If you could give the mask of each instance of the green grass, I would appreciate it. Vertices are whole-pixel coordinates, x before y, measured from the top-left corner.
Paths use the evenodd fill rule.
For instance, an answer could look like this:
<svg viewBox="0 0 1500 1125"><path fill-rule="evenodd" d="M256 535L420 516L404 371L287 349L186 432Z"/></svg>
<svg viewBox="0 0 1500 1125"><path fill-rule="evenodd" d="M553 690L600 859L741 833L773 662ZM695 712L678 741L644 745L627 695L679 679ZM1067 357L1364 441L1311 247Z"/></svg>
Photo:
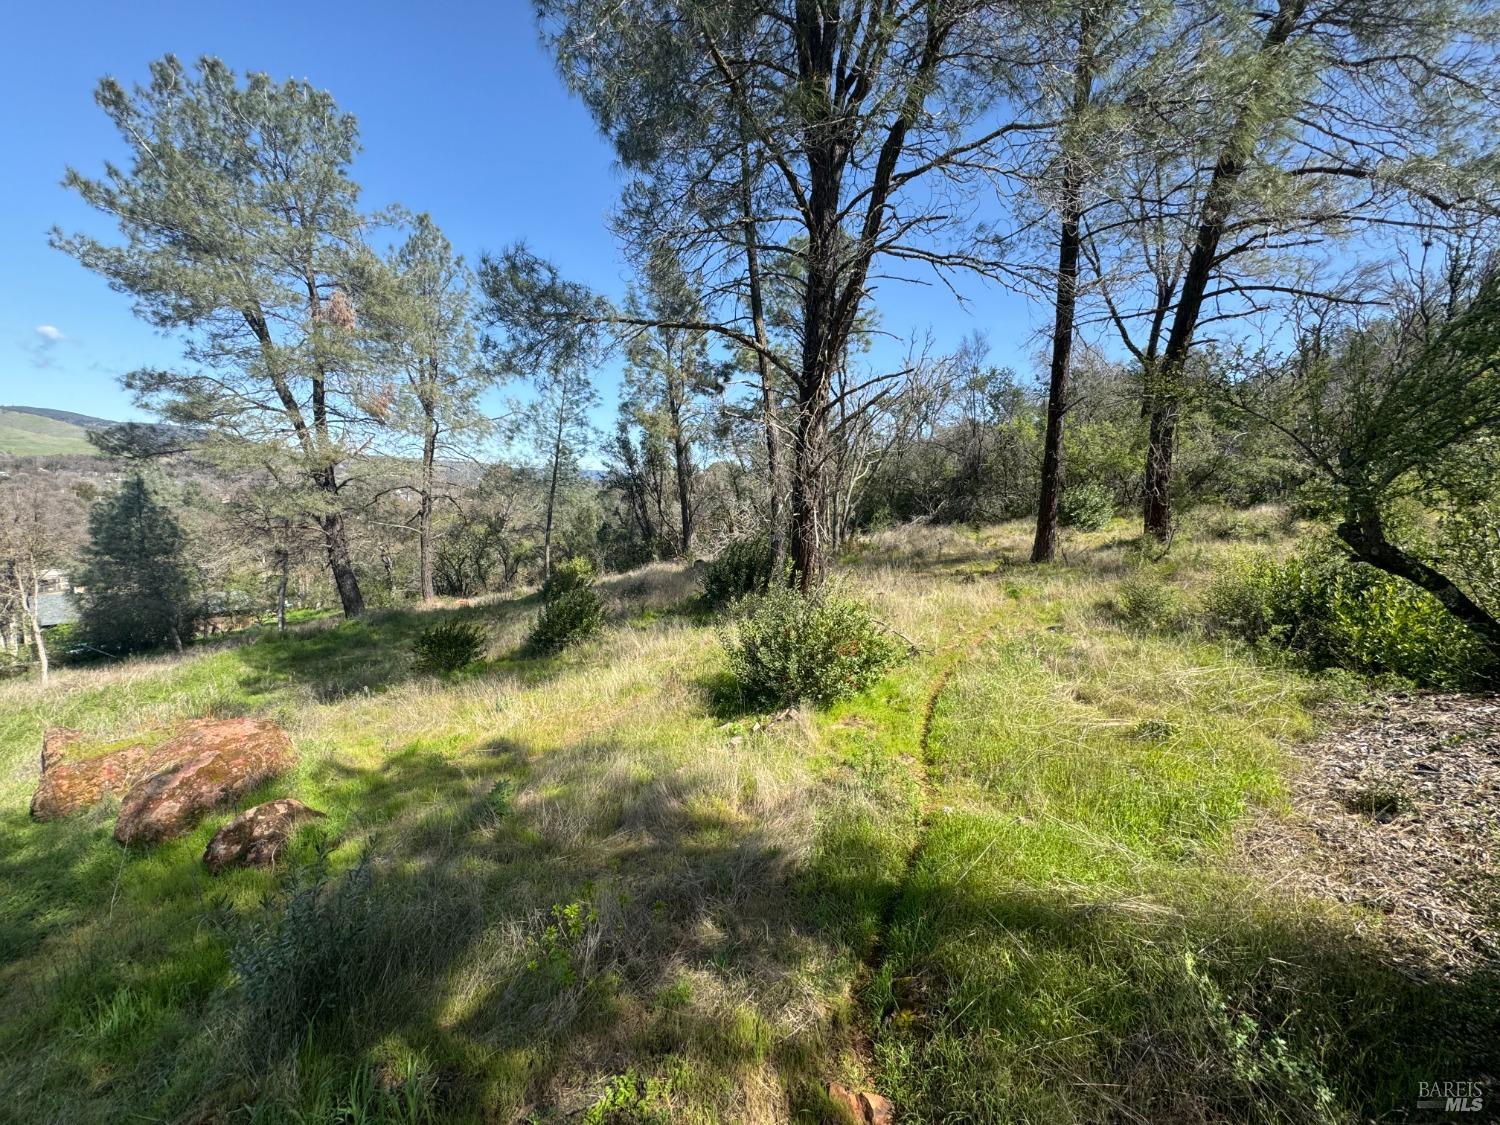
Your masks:
<svg viewBox="0 0 1500 1125"><path fill-rule="evenodd" d="M0 409L0 454L20 456L74 454L91 454L98 451L87 439L85 429L71 423L23 412Z"/></svg>
<svg viewBox="0 0 1500 1125"><path fill-rule="evenodd" d="M889 533L861 542L844 568L849 585L922 650L862 696L824 712L744 713L725 684L724 658L684 571L663 565L599 583L612 621L601 638L552 659L522 654L537 598L381 614L108 667L62 670L50 690L14 681L0 685L0 1083L30 1120L420 1121L425 1120L818 1120L828 1079L882 1089L909 1120L1352 1120L1407 1108L1416 1076L1473 1077L1495 1023L1481 986L1413 985L1358 939L1350 914L1286 903L1231 862L1235 821L1280 792L1284 744L1312 731L1319 684L1189 636L1132 631L1114 622L1106 603L1140 561L1118 526L1068 538L1069 566L1024 567L1024 528ZM123 851L111 841L109 809L37 826L26 817L43 727L60 723L115 740L192 715L275 717L294 735L301 765L248 800L294 794L330 816L304 830L279 870L206 875L200 852L228 811L155 851ZM415 674L409 644L424 627L448 615L484 622L493 636L486 661L447 678ZM1162 572L1190 601L1234 543L1185 541Z"/></svg>

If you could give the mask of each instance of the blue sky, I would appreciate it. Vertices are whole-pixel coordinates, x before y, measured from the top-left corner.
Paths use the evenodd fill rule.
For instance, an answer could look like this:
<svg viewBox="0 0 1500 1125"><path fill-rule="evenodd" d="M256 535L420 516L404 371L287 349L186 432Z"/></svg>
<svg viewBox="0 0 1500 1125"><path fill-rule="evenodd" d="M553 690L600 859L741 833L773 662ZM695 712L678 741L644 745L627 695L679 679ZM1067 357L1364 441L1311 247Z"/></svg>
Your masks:
<svg viewBox="0 0 1500 1125"><path fill-rule="evenodd" d="M106 73L130 83L144 78L149 61L169 51L188 61L215 53L236 70L302 77L328 90L359 120L364 148L353 170L370 207L396 202L430 213L467 258L522 238L571 276L615 296L623 292L626 271L604 221L620 186L612 155L580 103L567 93L537 39L529 4L516 0L487 4L230 4L219 1L43 4L24 1L9 8L0 56L0 151L7 153L0 202L0 402L66 409L113 418L139 417L117 382L121 373L143 365L170 365L179 353L173 343L133 317L128 300L46 244L51 225L107 233L109 224L58 186L67 165L95 174L105 159L122 156L117 136L92 99L93 85ZM977 328L988 333L992 361L1029 369L1035 311L1019 299L974 283L967 308L959 308L943 288L888 284L879 295L882 323L895 333L931 326L943 349ZM613 415L615 374L602 371L599 423Z"/></svg>

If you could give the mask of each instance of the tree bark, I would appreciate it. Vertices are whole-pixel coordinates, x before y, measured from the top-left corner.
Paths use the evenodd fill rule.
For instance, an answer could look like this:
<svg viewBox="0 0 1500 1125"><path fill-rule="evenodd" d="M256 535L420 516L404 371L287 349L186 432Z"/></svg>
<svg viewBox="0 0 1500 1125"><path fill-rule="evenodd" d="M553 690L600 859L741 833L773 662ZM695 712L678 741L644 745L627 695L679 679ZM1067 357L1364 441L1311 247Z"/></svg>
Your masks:
<svg viewBox="0 0 1500 1125"><path fill-rule="evenodd" d="M744 223L748 294L752 319L761 392L763 420L767 452L769 545L770 551L770 572L767 580L773 580L783 569L786 551L783 523L781 484L781 445L777 427L775 393L767 350L769 346L764 309L763 292L758 260L757 231L754 219L749 152L748 146L741 146L741 199Z"/></svg>
<svg viewBox="0 0 1500 1125"><path fill-rule="evenodd" d="M342 513L336 510L322 516L319 522L324 536L326 556L332 573L345 618L351 618L364 613L365 604L350 555L346 530Z"/></svg>
<svg viewBox="0 0 1500 1125"><path fill-rule="evenodd" d="M1082 207L1082 163L1076 152L1065 151L1063 157L1062 211L1058 247L1058 270L1043 459L1037 523L1031 559L1033 563L1051 562L1055 559L1060 497L1065 472L1064 424L1069 407L1071 354L1074 334ZM1092 87L1091 8L1086 4L1080 8L1080 14L1071 124L1077 124L1088 108ZM1063 146L1070 144L1065 136Z"/></svg>
<svg viewBox="0 0 1500 1125"><path fill-rule="evenodd" d="M691 497L691 452L684 439L679 436L674 438L674 454L677 490L680 516L680 530L681 552L684 557L690 557L694 527L694 522Z"/></svg>
<svg viewBox="0 0 1500 1125"><path fill-rule="evenodd" d="M1166 347L1159 365L1145 372L1150 419L1144 482L1143 531L1164 543L1171 537L1173 518L1171 496L1177 426L1181 407L1180 386L1223 234L1231 214L1234 189L1249 164L1262 123L1252 104L1244 106L1214 167L1205 196ZM1279 0L1277 12L1266 32L1258 53L1264 56L1285 46L1305 6L1305 0Z"/></svg>
<svg viewBox="0 0 1500 1125"><path fill-rule="evenodd" d="M544 565L543 580L550 578L551 568L551 548L555 506L563 447L564 418L560 411L552 459L550 480L545 517L544 540Z"/></svg>
<svg viewBox="0 0 1500 1125"><path fill-rule="evenodd" d="M29 621L37 656L41 683L45 685L49 683L50 671L49 658L40 621L38 603L40 591L38 577L33 569L32 580L32 592L28 608L24 589L22 589L22 611Z"/></svg>
<svg viewBox="0 0 1500 1125"><path fill-rule="evenodd" d="M286 626L286 614L287 592L289 573L289 552L284 548L278 548L276 553L278 568L278 579L276 605L277 632L285 632Z"/></svg>
<svg viewBox="0 0 1500 1125"><path fill-rule="evenodd" d="M1408 581L1432 594L1452 615L1467 626L1496 656L1500 658L1500 622L1443 574L1428 564L1409 554L1387 539L1382 519L1376 503L1356 499L1350 506L1336 532L1355 558L1384 572Z"/></svg>
<svg viewBox="0 0 1500 1125"><path fill-rule="evenodd" d="M690 557L694 525L691 490L693 470L691 456L691 446L684 431L682 416L683 409L681 383L685 376L680 370L676 376L679 385L673 386L674 377L670 369L670 355L668 352L667 401L672 431L675 482L679 509L680 553L685 558Z"/></svg>
<svg viewBox="0 0 1500 1125"><path fill-rule="evenodd" d="M422 601L430 601L435 597L433 575L432 529L435 454L437 435L436 421L429 415L427 419L422 456L422 480L419 501L419 578Z"/></svg>

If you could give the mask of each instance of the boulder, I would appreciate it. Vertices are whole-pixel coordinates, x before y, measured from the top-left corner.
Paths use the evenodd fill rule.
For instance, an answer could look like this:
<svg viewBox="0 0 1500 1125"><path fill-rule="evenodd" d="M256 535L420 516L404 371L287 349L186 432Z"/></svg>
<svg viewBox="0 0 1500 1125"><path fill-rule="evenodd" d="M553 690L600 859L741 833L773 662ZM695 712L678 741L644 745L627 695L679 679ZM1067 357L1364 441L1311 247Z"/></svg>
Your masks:
<svg viewBox="0 0 1500 1125"><path fill-rule="evenodd" d="M324 818L325 814L291 798L284 798L257 805L240 814L217 831L204 852L204 863L214 875L229 866L267 866L273 864L298 826L307 821Z"/></svg>
<svg viewBox="0 0 1500 1125"><path fill-rule="evenodd" d="M171 750L164 745L153 748L135 744L90 757L76 757L74 747L85 738L81 732L64 728L51 728L44 734L41 765L42 775L31 803L30 814L36 820L48 820L76 813L97 803L109 795L122 795L140 780L172 763Z"/></svg>
<svg viewBox="0 0 1500 1125"><path fill-rule="evenodd" d="M114 835L122 845L155 844L189 831L210 809L234 801L259 784L283 772L294 764L294 752L289 736L275 724L261 720L242 718L196 723L164 744L156 751L171 761L131 787L123 800Z"/></svg>

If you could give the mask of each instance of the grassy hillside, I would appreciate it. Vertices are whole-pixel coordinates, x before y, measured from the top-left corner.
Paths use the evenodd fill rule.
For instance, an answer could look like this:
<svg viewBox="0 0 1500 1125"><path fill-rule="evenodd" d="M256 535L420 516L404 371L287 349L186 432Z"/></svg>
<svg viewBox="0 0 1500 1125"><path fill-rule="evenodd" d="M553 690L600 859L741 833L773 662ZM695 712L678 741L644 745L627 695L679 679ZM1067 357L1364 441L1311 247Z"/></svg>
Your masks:
<svg viewBox="0 0 1500 1125"><path fill-rule="evenodd" d="M21 456L63 454L93 454L96 450L87 439L87 431L84 427L71 422L13 409L0 408L0 454Z"/></svg>
<svg viewBox="0 0 1500 1125"><path fill-rule="evenodd" d="M771 1121L828 1119L827 1081L888 1093L906 1121L1354 1121L1406 1112L1418 1080L1496 1073L1497 995L1488 983L1421 984L1387 963L1373 938L1379 918L1288 899L1233 856L1236 824L1282 797L1287 745L1312 733L1329 688L1215 643L1124 628L1108 608L1121 579L1144 567L1187 598L1242 545L1182 540L1169 566L1144 561L1119 526L1067 542L1068 566L1028 567L1026 527L886 533L858 543L839 578L920 650L867 694L826 712L749 713L741 706L687 571L662 564L604 582L613 622L601 641L556 659L517 656L535 598L382 615L290 636L60 675L50 692L20 681L0 688L0 1084L30 1120L361 1121ZM207 876L198 857L226 814L149 853L115 846L107 812L38 826L26 816L43 728L61 723L107 737L206 713L270 715L293 732L302 765L258 796L295 795L326 812L279 870ZM484 667L446 681L414 674L407 645L420 628L448 614L489 623L494 645Z"/></svg>

